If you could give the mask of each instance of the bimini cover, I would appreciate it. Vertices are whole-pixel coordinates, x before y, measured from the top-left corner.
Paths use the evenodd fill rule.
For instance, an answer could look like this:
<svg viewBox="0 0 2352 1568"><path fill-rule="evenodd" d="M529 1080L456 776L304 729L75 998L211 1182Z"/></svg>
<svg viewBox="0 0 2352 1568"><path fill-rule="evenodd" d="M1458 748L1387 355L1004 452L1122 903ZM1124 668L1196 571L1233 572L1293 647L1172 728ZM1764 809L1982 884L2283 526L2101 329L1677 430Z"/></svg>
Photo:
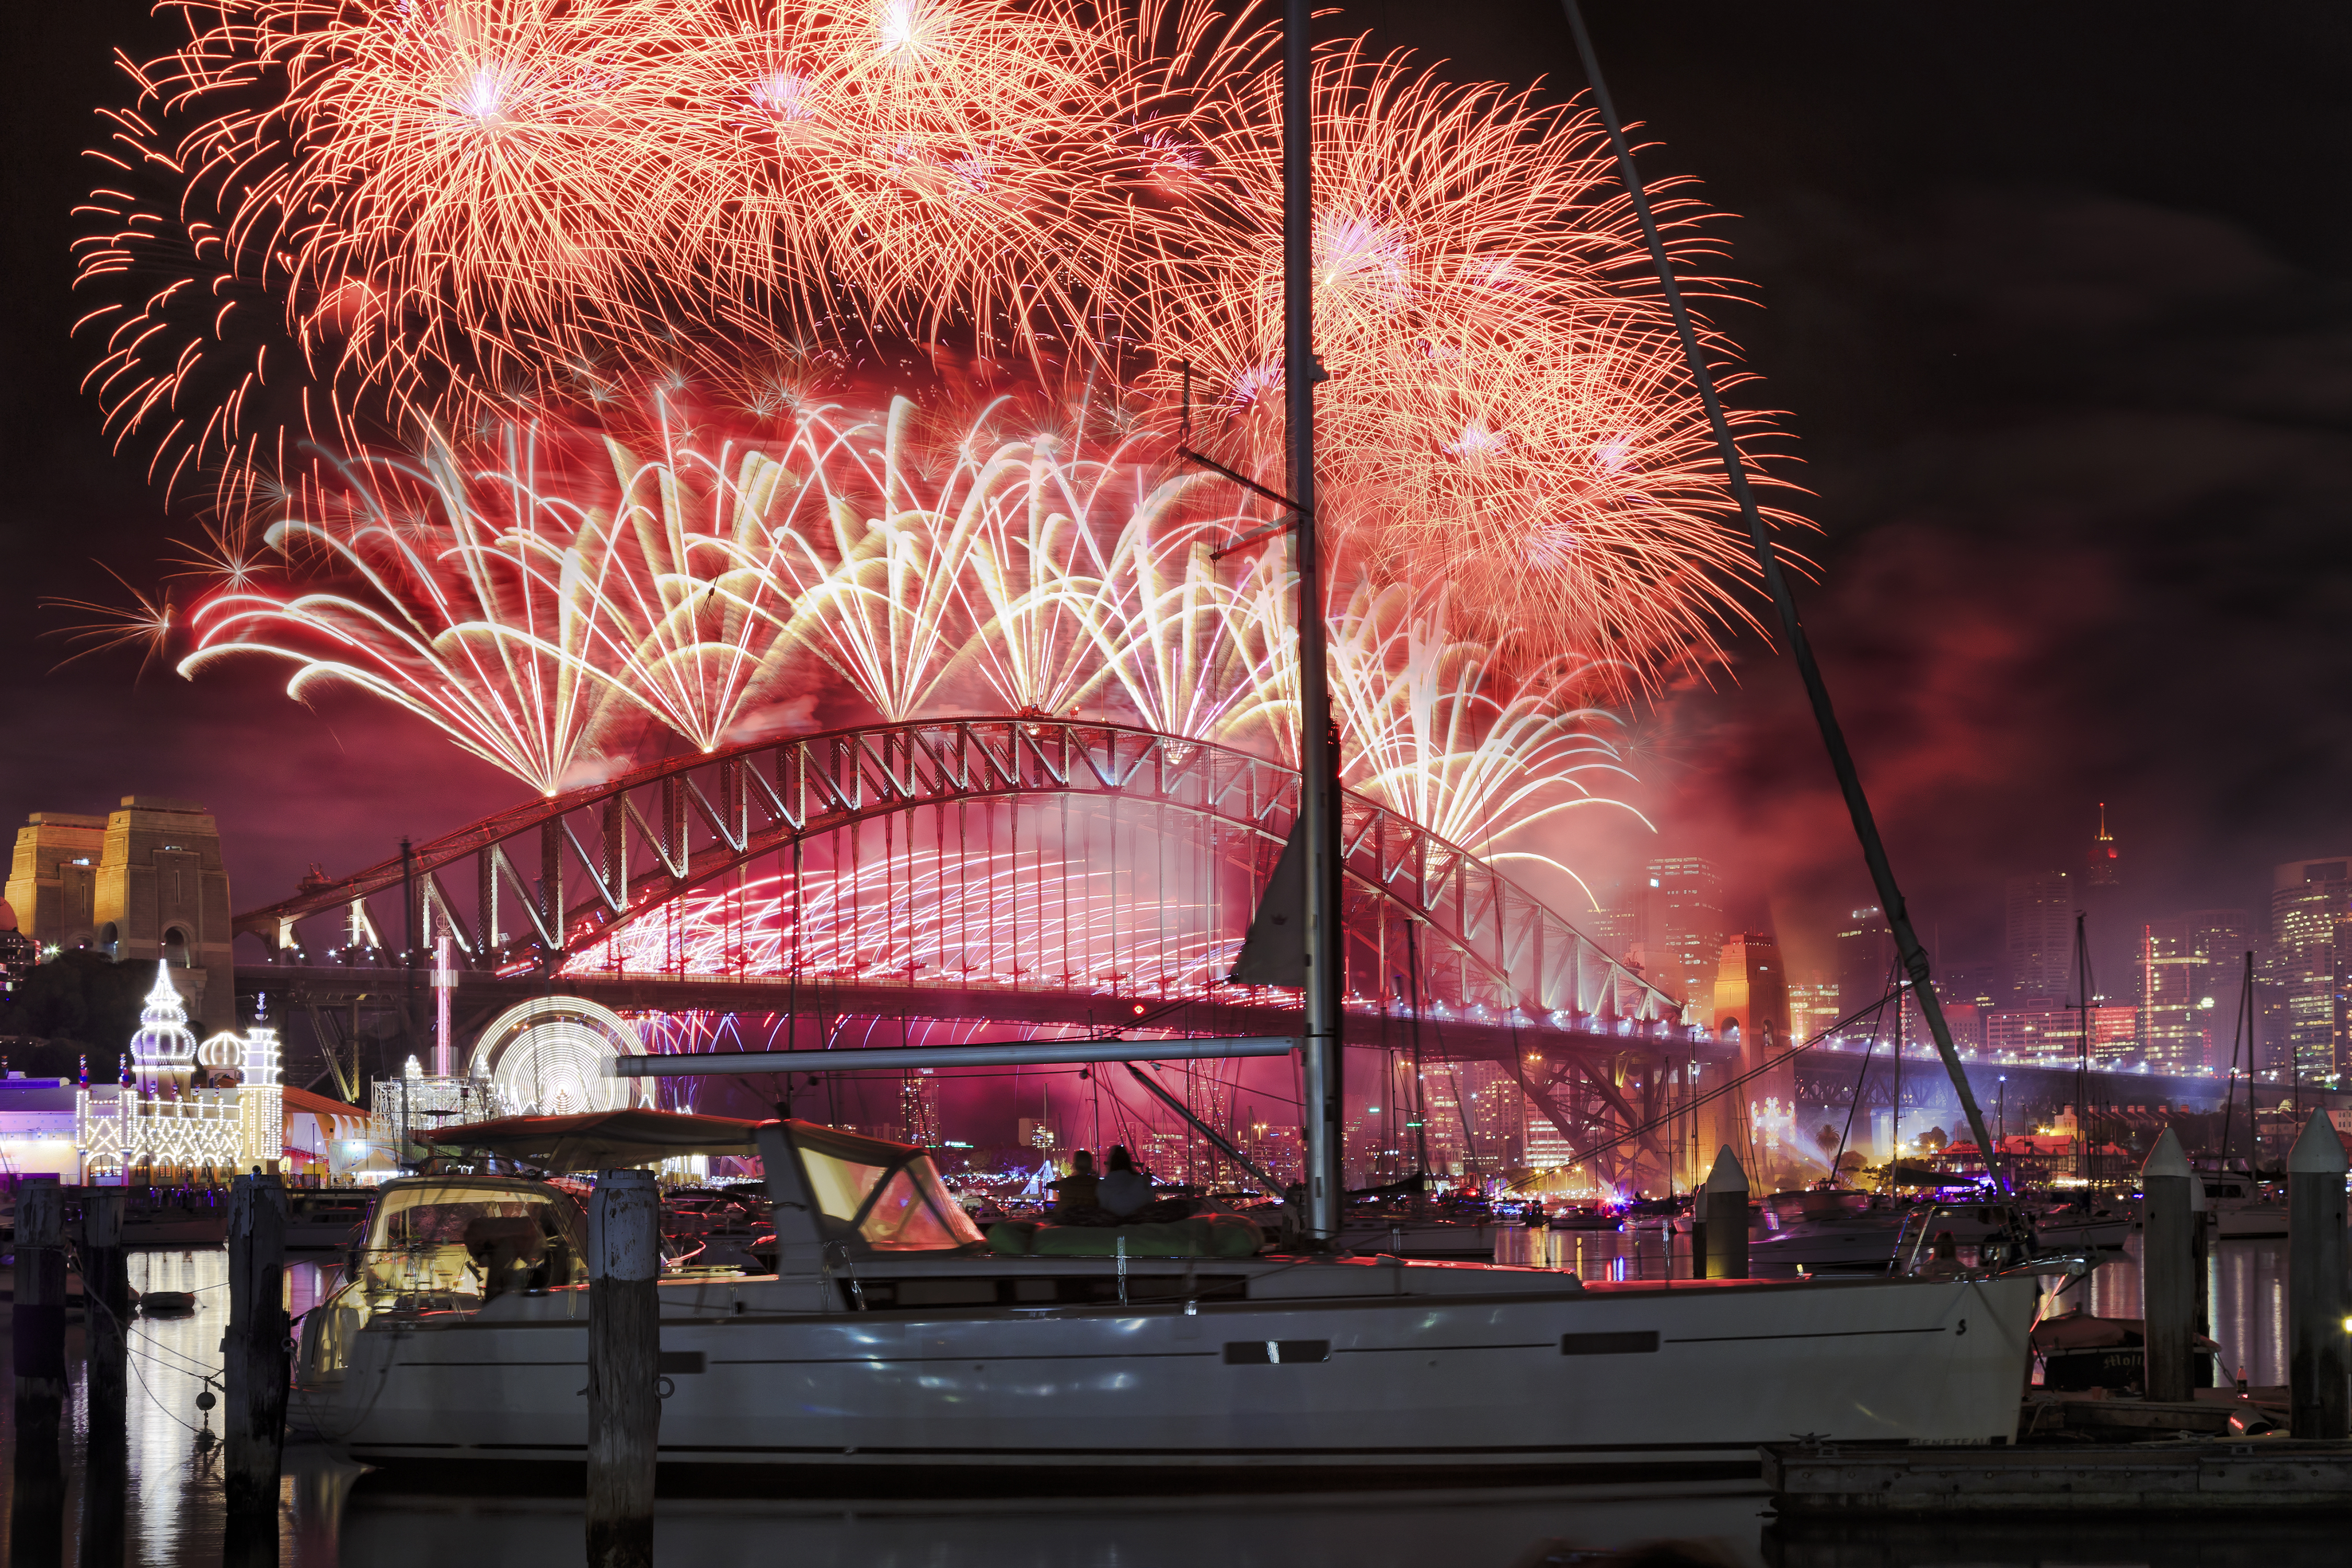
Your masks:
<svg viewBox="0 0 2352 1568"><path fill-rule="evenodd" d="M420 1134L421 1140L450 1152L478 1151L527 1163L551 1173L646 1165L674 1157L696 1154L749 1156L755 1152L757 1122L637 1108L566 1116L519 1116L443 1128Z"/></svg>
<svg viewBox="0 0 2352 1568"><path fill-rule="evenodd" d="M920 1148L858 1135L800 1121L763 1123L759 1137L777 1211L778 1240L789 1250L794 1240L848 1246L853 1251L882 1253L979 1250L986 1247L982 1234L944 1186L929 1154ZM793 1220L804 1215L807 1229L795 1238Z"/></svg>

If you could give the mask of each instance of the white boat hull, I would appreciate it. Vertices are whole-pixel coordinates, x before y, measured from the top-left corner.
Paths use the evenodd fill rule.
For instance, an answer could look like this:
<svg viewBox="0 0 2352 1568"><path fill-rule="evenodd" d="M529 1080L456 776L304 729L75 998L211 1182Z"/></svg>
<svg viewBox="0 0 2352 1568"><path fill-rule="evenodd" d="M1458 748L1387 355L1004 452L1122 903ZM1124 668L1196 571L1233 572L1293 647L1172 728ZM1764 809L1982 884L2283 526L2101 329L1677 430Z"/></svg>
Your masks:
<svg viewBox="0 0 2352 1568"><path fill-rule="evenodd" d="M1253 1300L942 1310L811 1310L813 1280L711 1280L663 1287L666 1393L658 1441L664 1465L1223 1472L1389 1469L1489 1479L1507 1473L1567 1480L1753 1474L1755 1445L1811 1432L1843 1440L2004 1441L2015 1431L2034 1280L1875 1280L1578 1287L1572 1279L1532 1270L1261 1259L1198 1265L1202 1276L1246 1277ZM291 1410L295 1425L372 1464L582 1462L586 1435L586 1290L498 1298L478 1312L378 1317L349 1336L341 1374L321 1377L310 1344ZM1018 1270L974 1260L1010 1298Z"/></svg>

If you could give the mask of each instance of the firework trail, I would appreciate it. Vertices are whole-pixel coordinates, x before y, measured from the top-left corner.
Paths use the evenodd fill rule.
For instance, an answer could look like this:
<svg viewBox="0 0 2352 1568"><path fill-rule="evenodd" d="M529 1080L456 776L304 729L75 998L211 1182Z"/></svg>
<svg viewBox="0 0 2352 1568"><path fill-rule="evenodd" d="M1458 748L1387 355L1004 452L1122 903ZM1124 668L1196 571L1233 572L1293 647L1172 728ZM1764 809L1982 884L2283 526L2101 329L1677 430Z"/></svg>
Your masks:
<svg viewBox="0 0 2352 1568"><path fill-rule="evenodd" d="M407 0L393 7L340 0L236 0L186 10L191 39L170 56L125 68L135 102L111 111L80 277L98 302L82 322L106 343L92 382L117 437L151 442L169 479L209 466L233 505L298 462L300 437L360 443L508 416L549 395L599 395L615 375L671 364L707 370L801 351L816 338L918 340L950 327L1013 351L1089 346L1087 321L1135 247L1117 180L1118 103L1108 37L1055 0L1022 5L941 0L762 5L745 0Z"/></svg>
<svg viewBox="0 0 2352 1568"><path fill-rule="evenodd" d="M223 560L187 615L198 643L183 673L255 655L294 662L293 695L346 683L398 704L543 792L562 787L593 748L648 722L708 751L740 734L750 716L825 666L884 721L963 712L1069 713L1087 707L1171 734L1290 758L1296 731L1295 577L1271 552L1221 572L1208 547L1242 523L1213 508L1222 488L1190 473L1170 477L1130 450L1020 430L1001 400L949 426L901 398L876 416L833 405L806 406L768 432L745 434L671 392L652 397L641 426L513 426L498 440L342 465L310 489L310 510L268 531L274 570ZM1360 577L1328 605L1346 781L1451 841L1484 852L1516 829L1599 799L1582 781L1619 768L1605 717L1580 699L1607 678L1571 660L1523 670L1456 625L1450 591L1417 592Z"/></svg>
<svg viewBox="0 0 2352 1568"><path fill-rule="evenodd" d="M1390 579L1447 578L1458 617L1536 664L1566 653L1602 658L1601 672L1626 687L1685 659L1718 657L1721 625L1746 617L1734 591L1748 571L1743 543L1718 524L1728 500L1664 312L1640 277L1641 247L1591 118L1491 89L1451 87L1395 59L1373 60L1342 46L1316 62L1314 268L1318 355L1330 378L1318 394L1318 480L1327 530L1360 566ZM1220 75L1187 123L1202 137L1209 198L1171 208L1169 249L1148 304L1159 368L1144 378L1162 397L1179 395L1180 363L1192 379L1201 438L1234 466L1272 478L1284 472L1279 79L1263 71ZM1690 203L1664 210L1685 266L1706 259Z"/></svg>

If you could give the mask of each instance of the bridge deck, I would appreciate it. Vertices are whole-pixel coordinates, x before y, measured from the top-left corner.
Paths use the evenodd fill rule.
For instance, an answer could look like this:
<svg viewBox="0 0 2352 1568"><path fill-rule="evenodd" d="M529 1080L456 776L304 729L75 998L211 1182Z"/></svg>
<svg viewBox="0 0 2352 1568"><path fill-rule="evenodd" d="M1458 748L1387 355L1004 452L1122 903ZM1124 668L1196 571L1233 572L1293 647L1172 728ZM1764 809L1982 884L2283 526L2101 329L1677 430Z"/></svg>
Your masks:
<svg viewBox="0 0 2352 1568"><path fill-rule="evenodd" d="M1193 1034L1274 1035L1298 1029L1298 1008L1276 1002L1181 1000L1089 990L822 979L793 984L780 979L648 974L573 974L555 980L460 970L452 1000L460 1008L503 1008L538 995L573 994L622 1012L699 1009L742 1014L788 1014L983 1021L1105 1030L1137 1026ZM1623 1020L1613 1028L1580 1020L1566 1026L1549 1016L1517 1020L1436 1014L1423 1018L1423 1049L1430 1057L1504 1059L1515 1053L1663 1056L1710 1064L1736 1058L1738 1046L1656 1021ZM293 1005L346 1006L356 1001L385 1002L402 995L409 976L398 968L247 964L236 970L239 994L268 993ZM1346 1043L1367 1047L1409 1045L1411 1018L1357 1005L1347 1013ZM417 982L420 1001L430 997L421 971Z"/></svg>

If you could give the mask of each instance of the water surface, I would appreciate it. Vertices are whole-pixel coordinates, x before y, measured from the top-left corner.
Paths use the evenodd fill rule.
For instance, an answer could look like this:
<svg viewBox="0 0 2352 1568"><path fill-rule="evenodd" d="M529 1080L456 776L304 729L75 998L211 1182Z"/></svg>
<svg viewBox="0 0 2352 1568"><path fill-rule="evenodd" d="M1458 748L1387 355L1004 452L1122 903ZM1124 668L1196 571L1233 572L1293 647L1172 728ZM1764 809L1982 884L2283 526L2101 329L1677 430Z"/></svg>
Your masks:
<svg viewBox="0 0 2352 1568"><path fill-rule="evenodd" d="M1720 1568L2338 1568L2352 1557L2340 1522L1969 1521L1791 1529L1770 1522L1760 1490L1740 1487L1374 1490L1301 1496L1194 1497L1143 1478L1128 1496L941 1500L917 1495L849 1501L665 1499L656 1520L657 1561L698 1567L770 1563L806 1568L1538 1568L1658 1542L1679 1542ZM190 1318L138 1320L131 1333L127 1481L120 1497L100 1497L89 1486L81 1329L72 1329L67 1493L57 1518L27 1517L11 1490L11 1563L108 1565L115 1541L137 1568L210 1568L224 1562L218 1457L197 1398L220 1368L219 1341L226 1326L226 1254L218 1249L158 1249L132 1255L133 1288L192 1290L200 1305ZM277 1561L292 1568L459 1568L472 1564L562 1564L583 1560L580 1503L564 1496L434 1496L297 1446L282 1484ZM2284 1242L2221 1243L2208 1275L2216 1337L2255 1384L2284 1383ZM1595 1279L1658 1277L1656 1234L1505 1232L1501 1258L1574 1268ZM2138 1315L2137 1238L2070 1292L2104 1315ZM297 1261L289 1270L289 1309L300 1313L332 1286L331 1264ZM14 1424L0 1405L0 1459L14 1460Z"/></svg>

